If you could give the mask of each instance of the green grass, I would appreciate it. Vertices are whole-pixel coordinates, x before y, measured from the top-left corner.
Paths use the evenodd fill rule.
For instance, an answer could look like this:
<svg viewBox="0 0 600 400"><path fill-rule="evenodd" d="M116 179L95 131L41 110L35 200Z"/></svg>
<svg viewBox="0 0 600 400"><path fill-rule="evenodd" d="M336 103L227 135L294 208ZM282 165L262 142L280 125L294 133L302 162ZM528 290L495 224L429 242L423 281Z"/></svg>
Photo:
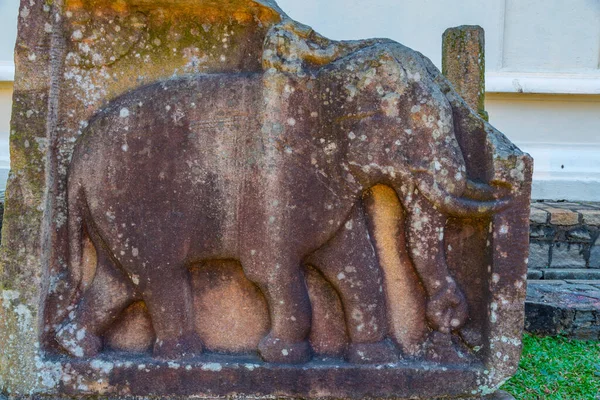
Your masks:
<svg viewBox="0 0 600 400"><path fill-rule="evenodd" d="M561 400L600 399L600 341L588 341L590 342L572 340L562 337L537 337L526 334L523 338L524 348L522 357L517 374L501 388L510 393L518 400L540 399L549 400Z"/></svg>

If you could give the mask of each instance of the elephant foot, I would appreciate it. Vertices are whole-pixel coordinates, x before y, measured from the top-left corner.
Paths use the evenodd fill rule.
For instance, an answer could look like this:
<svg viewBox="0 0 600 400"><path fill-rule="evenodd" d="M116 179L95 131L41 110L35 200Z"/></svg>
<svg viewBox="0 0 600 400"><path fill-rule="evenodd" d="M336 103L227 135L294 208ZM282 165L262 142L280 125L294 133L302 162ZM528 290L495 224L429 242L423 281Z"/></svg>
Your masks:
<svg viewBox="0 0 600 400"><path fill-rule="evenodd" d="M275 363L281 363L296 364L308 362L311 358L311 349L310 344L306 341L291 343L275 337L269 334L260 341L258 348L259 352L264 361Z"/></svg>
<svg viewBox="0 0 600 400"><path fill-rule="evenodd" d="M373 343L351 343L347 351L346 358L350 363L361 364L381 364L394 363L399 360L397 349L392 343L386 340Z"/></svg>
<svg viewBox="0 0 600 400"><path fill-rule="evenodd" d="M460 336L463 340L467 346L473 348L477 346L483 346L484 342L483 337L480 331L467 327L463 327L459 332Z"/></svg>
<svg viewBox="0 0 600 400"><path fill-rule="evenodd" d="M93 357L99 354L102 349L102 339L98 336L89 332L84 327L79 327L76 323L70 322L58 330L56 334L55 339L60 346L72 356L80 358L85 358Z"/></svg>
<svg viewBox="0 0 600 400"><path fill-rule="evenodd" d="M195 332L181 337L175 338L163 339L161 340L157 339L153 349L153 356L158 359L167 360L177 360L191 358L200 354L203 352L203 344Z"/></svg>
<svg viewBox="0 0 600 400"><path fill-rule="evenodd" d="M425 345L425 360L435 362L458 363L467 363L472 361L473 357L469 352L468 348L460 343L460 339L454 339L452 335L434 331L430 336Z"/></svg>

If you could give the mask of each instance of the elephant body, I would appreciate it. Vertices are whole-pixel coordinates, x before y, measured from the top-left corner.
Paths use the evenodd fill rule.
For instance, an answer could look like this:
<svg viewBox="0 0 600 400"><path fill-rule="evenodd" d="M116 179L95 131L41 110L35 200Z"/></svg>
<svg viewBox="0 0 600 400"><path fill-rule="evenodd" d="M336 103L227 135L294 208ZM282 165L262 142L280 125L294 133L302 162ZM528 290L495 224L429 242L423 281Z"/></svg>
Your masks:
<svg viewBox="0 0 600 400"><path fill-rule="evenodd" d="M258 285L272 303L288 309L286 321L272 329L284 331L279 335L296 337L301 344L309 331L311 314L301 269L303 258L326 243L344 223L361 196L357 185L352 186L343 179L339 166L321 146L293 152L282 142L265 140L259 133L266 122L261 120L263 83L261 74L200 76L154 84L121 97L91 120L75 150L69 175L69 219L71 265L76 281L95 274L80 271L83 237L87 233L99 253L99 263L116 264L119 271L125 271L151 312L159 342L163 341L166 353L191 352L200 346L191 331L191 307L187 271L190 266L209 260L239 259L248 278ZM305 138L295 138L300 143L320 140L307 136L316 132L317 124L308 112L308 119L286 125L306 134ZM277 347L277 360L282 351L293 357L294 342ZM323 168L317 168L311 158L319 160ZM78 286L89 286L94 290L93 283L84 282ZM98 349L96 343L88 347L93 353ZM161 354L160 345L154 351Z"/></svg>
<svg viewBox="0 0 600 400"><path fill-rule="evenodd" d="M446 214L492 213L498 204L460 199L468 184L463 157L454 134L453 107L421 59L400 45L385 42L366 45L306 73L296 74L271 68L262 73L193 76L161 82L132 91L114 100L92 119L76 145L68 176L70 274L83 295L78 308L93 311L103 294L94 282L101 270L106 278L130 281L127 299L140 298L147 304L157 336L154 352L158 357L175 358L198 352L202 346L192 329L192 303L187 273L189 266L208 260L238 259L247 277L263 291L269 305L271 330L258 349L265 360L279 362L303 362L311 355L307 338L310 328L311 310L302 271L303 261L329 242L338 233L350 229L363 192L376 184L386 184L396 191L407 212L407 233L416 270L423 280L429 300L428 314L432 327L446 333L462 325L466 317L465 300L448 273L444 259L443 236ZM113 301L101 318L88 316L82 311L57 333L60 344L72 353L94 354L99 349L98 333L121 311L127 301ZM97 250L96 278L85 268L82 254L86 235ZM372 346L373 354L382 354L382 332L355 338ZM365 301L381 284L376 273L365 280L372 282L358 297ZM376 310L378 320L385 320L385 313Z"/></svg>

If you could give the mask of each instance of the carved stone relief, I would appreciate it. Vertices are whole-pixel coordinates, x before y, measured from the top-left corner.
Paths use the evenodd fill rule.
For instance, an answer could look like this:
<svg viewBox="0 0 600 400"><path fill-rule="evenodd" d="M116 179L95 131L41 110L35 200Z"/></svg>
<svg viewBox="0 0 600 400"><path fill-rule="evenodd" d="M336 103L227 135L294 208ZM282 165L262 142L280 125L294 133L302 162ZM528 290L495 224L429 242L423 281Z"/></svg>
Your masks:
<svg viewBox="0 0 600 400"><path fill-rule="evenodd" d="M49 73L57 84L49 86L49 137L45 239L40 341L43 362L59 371L51 389L65 394L156 395L279 395L314 397L426 397L486 394L517 367L524 284L531 159L469 108L431 62L419 53L387 39L335 42L290 19L269 1L66 1L51 9L63 19L55 24Z"/></svg>

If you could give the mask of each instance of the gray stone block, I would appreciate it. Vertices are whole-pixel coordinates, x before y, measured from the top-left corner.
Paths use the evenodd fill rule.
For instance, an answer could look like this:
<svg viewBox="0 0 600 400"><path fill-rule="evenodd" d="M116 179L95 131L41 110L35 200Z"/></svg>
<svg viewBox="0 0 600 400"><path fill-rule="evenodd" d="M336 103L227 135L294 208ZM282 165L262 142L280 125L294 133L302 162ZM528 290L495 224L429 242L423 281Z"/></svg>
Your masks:
<svg viewBox="0 0 600 400"><path fill-rule="evenodd" d="M596 268L600 269L600 244L597 240L595 245L591 248L589 260L589 267L592 268Z"/></svg>
<svg viewBox="0 0 600 400"><path fill-rule="evenodd" d="M567 238L572 242L588 243L591 241L591 237L590 232L586 229L581 227L570 231L566 233Z"/></svg>
<svg viewBox="0 0 600 400"><path fill-rule="evenodd" d="M585 280L600 280L600 270L584 269L548 269L543 272L544 280Z"/></svg>
<svg viewBox="0 0 600 400"><path fill-rule="evenodd" d="M530 226L530 231L529 233L530 239L540 239L544 237L544 232L543 227L539 226L538 227Z"/></svg>
<svg viewBox="0 0 600 400"><path fill-rule="evenodd" d="M529 271L528 269L527 277L530 281L532 279L537 280L542 279L543 275L543 272L540 270L536 270L530 269Z"/></svg>
<svg viewBox="0 0 600 400"><path fill-rule="evenodd" d="M583 246L580 244L570 244L558 242L554 244L551 254L550 268L586 268L586 262L583 250Z"/></svg>
<svg viewBox="0 0 600 400"><path fill-rule="evenodd" d="M546 211L541 209L535 208L532 207L530 211L530 221L533 223L546 224L548 220L549 213Z"/></svg>
<svg viewBox="0 0 600 400"><path fill-rule="evenodd" d="M595 226L600 226L600 210L582 210L578 212L580 212L582 216L582 220L584 224Z"/></svg>
<svg viewBox="0 0 600 400"><path fill-rule="evenodd" d="M550 226L530 226L530 238L540 240L547 240L552 241L555 236L555 229Z"/></svg>
<svg viewBox="0 0 600 400"><path fill-rule="evenodd" d="M545 242L530 242L530 248L528 262L528 267L531 269L540 269L547 268L549 264L550 244Z"/></svg>

